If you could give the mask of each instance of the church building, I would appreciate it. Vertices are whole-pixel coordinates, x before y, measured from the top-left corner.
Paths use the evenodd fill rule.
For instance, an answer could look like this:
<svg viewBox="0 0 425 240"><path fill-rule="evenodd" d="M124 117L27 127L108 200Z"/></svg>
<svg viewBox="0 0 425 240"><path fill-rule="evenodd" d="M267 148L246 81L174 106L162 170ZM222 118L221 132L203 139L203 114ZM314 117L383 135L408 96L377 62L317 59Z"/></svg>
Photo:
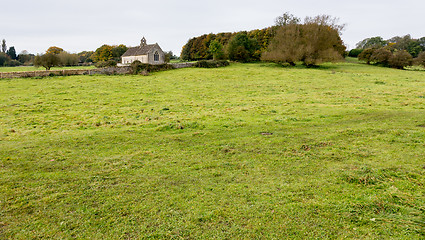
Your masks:
<svg viewBox="0 0 425 240"><path fill-rule="evenodd" d="M147 45L146 40L143 36L140 46L134 47L129 48L122 56L122 64L125 65L129 65L133 62L137 60L143 63L155 65L156 64L164 64L165 62L165 54L157 43L153 44L148 44Z"/></svg>

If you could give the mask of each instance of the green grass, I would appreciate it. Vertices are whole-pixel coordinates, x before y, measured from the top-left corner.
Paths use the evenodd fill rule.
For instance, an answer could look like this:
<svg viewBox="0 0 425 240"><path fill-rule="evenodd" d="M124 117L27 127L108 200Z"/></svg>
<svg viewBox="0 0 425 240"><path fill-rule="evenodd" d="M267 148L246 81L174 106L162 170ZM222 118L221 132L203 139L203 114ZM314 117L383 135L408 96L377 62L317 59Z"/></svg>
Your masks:
<svg viewBox="0 0 425 240"><path fill-rule="evenodd" d="M43 71L47 70L43 67L25 66L19 66L17 67L0 67L0 72L15 72L34 71ZM49 70L57 70L76 69L80 70L89 69L93 69L96 67L94 66L75 66L71 67L54 67Z"/></svg>
<svg viewBox="0 0 425 240"><path fill-rule="evenodd" d="M236 64L220 69L182 69L156 73L149 76L76 76L35 79L0 80L0 239L64 238L91 239L312 239L423 239L425 235L425 118L425 73L421 71L403 71L354 63L329 64L317 69L283 68L273 64Z"/></svg>

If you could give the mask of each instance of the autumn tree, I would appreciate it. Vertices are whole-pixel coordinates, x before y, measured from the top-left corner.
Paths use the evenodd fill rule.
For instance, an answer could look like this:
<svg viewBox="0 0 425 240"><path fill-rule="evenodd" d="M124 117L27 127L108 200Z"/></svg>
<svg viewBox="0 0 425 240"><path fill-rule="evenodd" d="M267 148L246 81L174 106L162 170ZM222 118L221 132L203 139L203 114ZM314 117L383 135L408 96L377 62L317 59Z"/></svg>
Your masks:
<svg viewBox="0 0 425 240"><path fill-rule="evenodd" d="M107 61L112 59L113 57L112 51L113 47L105 44L98 48L96 50L92 56L92 59L95 61L93 62Z"/></svg>
<svg viewBox="0 0 425 240"><path fill-rule="evenodd" d="M367 48L369 49L366 49L359 54L358 57L359 60L362 61L367 62L365 63L370 64L372 60L372 58L371 58L375 50L376 49L371 48Z"/></svg>
<svg viewBox="0 0 425 240"><path fill-rule="evenodd" d="M416 61L414 61L416 65L417 65L425 67L425 51L423 52L421 52L415 60Z"/></svg>
<svg viewBox="0 0 425 240"><path fill-rule="evenodd" d="M345 27L337 23L338 19L325 15L320 15L312 18L308 17L305 19L303 24L290 24L281 27L277 30L276 35L270 44L268 50L263 55L262 59L266 61L271 61L284 63L288 63L292 65L299 61L303 62L307 66L313 66L325 62L332 62L342 60L346 49L340 37L340 32Z"/></svg>
<svg viewBox="0 0 425 240"><path fill-rule="evenodd" d="M58 54L64 51L62 48L54 46L50 47L49 47L46 52L47 53Z"/></svg>
<svg viewBox="0 0 425 240"><path fill-rule="evenodd" d="M391 58L389 60L389 66L393 68L402 69L404 69L404 67L411 66L413 61L412 55L408 53L409 52L403 50L404 51L399 51L395 52Z"/></svg>
<svg viewBox="0 0 425 240"><path fill-rule="evenodd" d="M388 66L389 65L389 61L393 55L392 52L384 48L380 48L380 49L375 50L370 57L370 61L376 63L376 64L380 64L384 66Z"/></svg>

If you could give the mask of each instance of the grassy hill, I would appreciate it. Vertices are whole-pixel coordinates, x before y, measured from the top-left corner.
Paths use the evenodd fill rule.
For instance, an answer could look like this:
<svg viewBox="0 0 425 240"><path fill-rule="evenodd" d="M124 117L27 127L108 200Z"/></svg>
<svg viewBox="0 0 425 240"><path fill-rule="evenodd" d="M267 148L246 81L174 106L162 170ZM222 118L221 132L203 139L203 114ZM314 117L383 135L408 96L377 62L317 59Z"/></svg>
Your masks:
<svg viewBox="0 0 425 240"><path fill-rule="evenodd" d="M148 76L78 76L29 79L0 80L0 239L58 238L99 239L218 239L353 238L357 239L390 238L421 239L425 238L425 118L425 72L403 71L352 63L330 64L317 69L283 68L273 64L235 64L221 69L183 69L156 73Z"/></svg>

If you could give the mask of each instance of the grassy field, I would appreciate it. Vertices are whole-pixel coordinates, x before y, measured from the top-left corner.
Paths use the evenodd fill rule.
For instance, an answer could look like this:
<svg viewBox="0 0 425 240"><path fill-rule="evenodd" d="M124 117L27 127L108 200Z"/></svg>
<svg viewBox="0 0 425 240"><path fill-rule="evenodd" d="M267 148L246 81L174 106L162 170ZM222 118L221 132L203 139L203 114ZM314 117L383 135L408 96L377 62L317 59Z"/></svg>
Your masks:
<svg viewBox="0 0 425 240"><path fill-rule="evenodd" d="M236 64L220 69L182 69L156 73L149 76L76 76L35 79L0 80L0 239L70 238L85 239L364 239L425 239L425 71L404 71L352 63L330 64L317 69L285 68L272 64L259 63L254 64Z"/></svg>
<svg viewBox="0 0 425 240"><path fill-rule="evenodd" d="M43 67L25 66L19 66L17 67L0 67L0 72L15 72L34 71L43 71L47 70ZM96 67L94 66L75 66L71 67L52 67L51 70L57 70L76 69L93 69Z"/></svg>

